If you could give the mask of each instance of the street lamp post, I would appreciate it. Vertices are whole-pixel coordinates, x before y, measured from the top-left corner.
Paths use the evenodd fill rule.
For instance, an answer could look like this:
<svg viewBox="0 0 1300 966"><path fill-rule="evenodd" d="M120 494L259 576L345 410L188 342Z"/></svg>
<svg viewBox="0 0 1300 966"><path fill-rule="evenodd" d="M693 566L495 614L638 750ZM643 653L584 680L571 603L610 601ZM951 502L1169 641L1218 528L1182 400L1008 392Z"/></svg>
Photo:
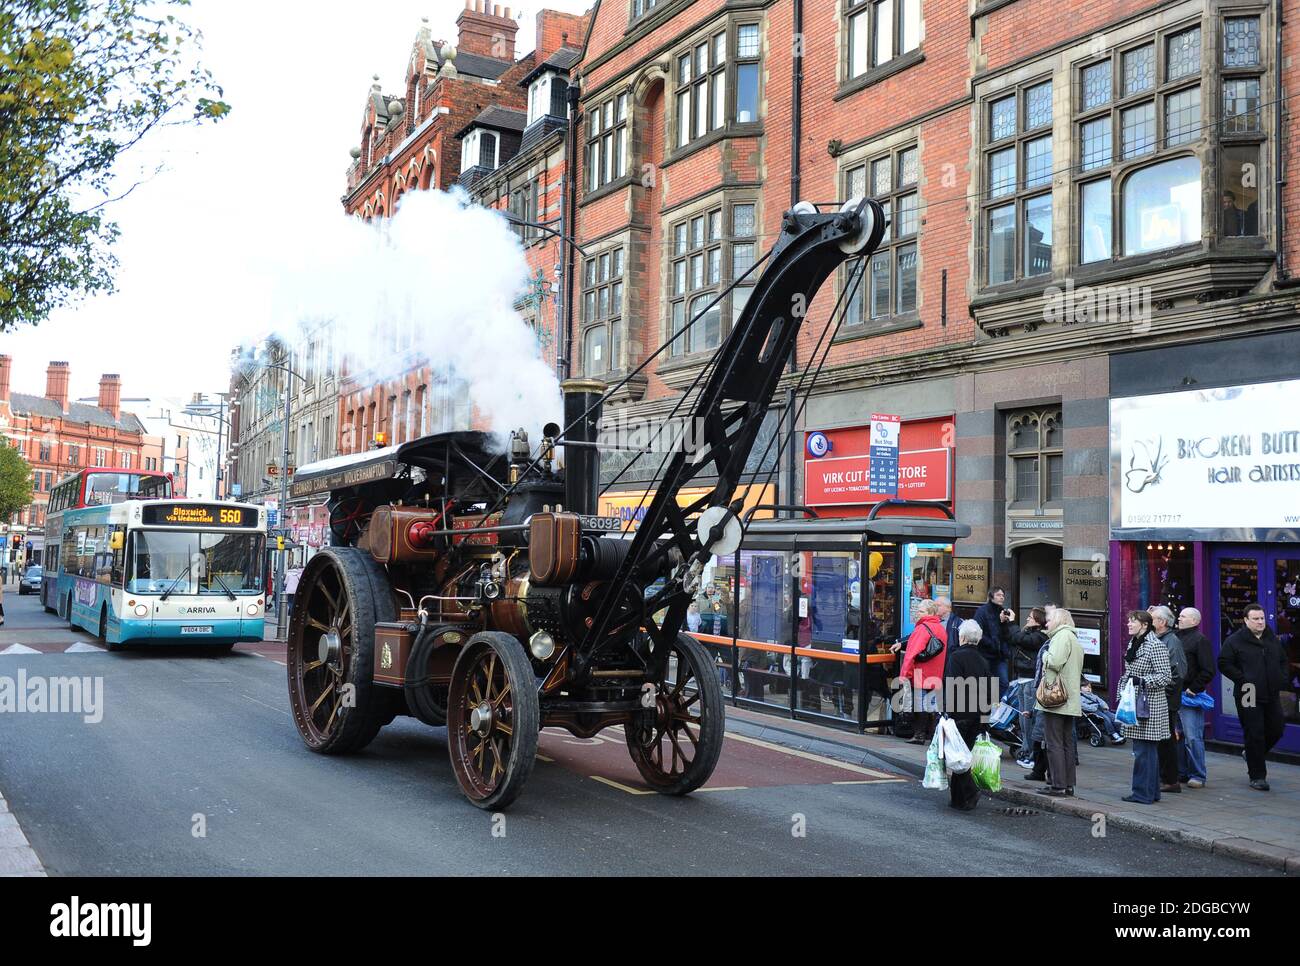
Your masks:
<svg viewBox="0 0 1300 966"><path fill-rule="evenodd" d="M288 472L290 455L289 438L289 429L292 417L291 389L292 377L296 377L305 384L304 377L285 364L265 363L264 368L281 370L291 378L286 381L284 393L284 423L282 427L283 455L280 478L279 516L279 529L284 531L287 518ZM287 629L284 619L285 576L287 550L279 550L277 556L275 593L276 597L277 640L285 640Z"/></svg>
<svg viewBox="0 0 1300 966"><path fill-rule="evenodd" d="M232 414L230 419L223 417L227 409L226 393L221 393L216 412L211 412L210 403L192 403L183 410L184 414L214 419L217 423L216 464L216 472L214 484L214 496L217 501L222 499L221 485L223 478L222 448L223 440L223 430L230 428L233 417L233 409L239 404L235 401L229 404ZM233 439L233 428L230 433Z"/></svg>

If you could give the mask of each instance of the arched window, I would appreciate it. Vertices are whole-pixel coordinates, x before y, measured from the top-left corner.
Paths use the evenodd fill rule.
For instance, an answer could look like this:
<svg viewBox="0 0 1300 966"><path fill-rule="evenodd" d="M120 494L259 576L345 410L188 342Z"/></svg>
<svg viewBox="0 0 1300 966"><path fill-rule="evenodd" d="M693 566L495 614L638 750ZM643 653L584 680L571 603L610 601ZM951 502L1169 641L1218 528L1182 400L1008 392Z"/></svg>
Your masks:
<svg viewBox="0 0 1300 966"><path fill-rule="evenodd" d="M1015 412L1007 416L1007 454L1008 458L1007 503L1015 509L1035 509L1060 506L1063 499L1063 435L1060 409Z"/></svg>

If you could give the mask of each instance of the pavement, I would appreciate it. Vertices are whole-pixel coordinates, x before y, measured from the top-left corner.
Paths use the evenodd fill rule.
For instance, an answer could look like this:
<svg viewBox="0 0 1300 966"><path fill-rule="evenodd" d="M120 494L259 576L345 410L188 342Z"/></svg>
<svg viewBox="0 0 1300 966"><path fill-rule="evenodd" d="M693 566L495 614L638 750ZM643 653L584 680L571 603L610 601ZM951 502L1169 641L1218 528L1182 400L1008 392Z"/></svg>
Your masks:
<svg viewBox="0 0 1300 966"><path fill-rule="evenodd" d="M303 747L288 712L282 643L241 645L225 656L194 648L137 648L109 653L24 598L6 601L9 621L0 631L0 678L77 676L102 683L101 719L66 713L0 714L0 782L13 822L31 847L23 871L63 875L359 875L373 874L810 875L1023 875L1030 871L1092 876L1281 876L1237 857L1114 824L1100 837L1092 823L1054 809L986 799L972 814L947 809L948 795L921 788L907 747L894 739L855 736L741 711L729 715L722 762L701 791L681 799L652 794L630 763L623 736L613 728L587 740L548 728L540 738L538 760L523 796L504 814L486 814L465 802L449 770L446 731L399 717L362 752L347 757L314 756Z"/></svg>
<svg viewBox="0 0 1300 966"><path fill-rule="evenodd" d="M1269 793L1250 789L1245 764L1240 755L1207 751L1208 782L1201 790L1186 787L1178 794L1164 793L1160 802L1146 807L1121 801L1131 791L1132 763L1131 745L1097 748L1080 741L1078 776L1074 799L1043 795L1044 784L1021 780L1026 772L1005 752L1002 773L1003 790L994 797L1013 803L1089 819L1103 814L1110 825L1290 873L1300 873L1300 766L1268 762ZM924 773L926 748L892 736L875 734L860 735L745 709L729 709L729 718L750 722L761 729L762 738L856 761L867 755L917 777Z"/></svg>

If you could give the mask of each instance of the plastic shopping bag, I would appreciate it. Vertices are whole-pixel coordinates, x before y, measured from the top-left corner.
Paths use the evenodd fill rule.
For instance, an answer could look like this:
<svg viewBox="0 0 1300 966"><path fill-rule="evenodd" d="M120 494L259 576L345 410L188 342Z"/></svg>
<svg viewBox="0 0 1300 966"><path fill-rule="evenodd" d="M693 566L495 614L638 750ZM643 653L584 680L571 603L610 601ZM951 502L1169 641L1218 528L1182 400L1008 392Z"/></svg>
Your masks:
<svg viewBox="0 0 1300 966"><path fill-rule="evenodd" d="M941 725L944 735L943 741L944 763L949 774L961 774L970 770L972 763L972 756L954 720L946 716L941 719Z"/></svg>
<svg viewBox="0 0 1300 966"><path fill-rule="evenodd" d="M989 714L989 726L994 729L1005 730L1011 727L1018 713L1015 708L1001 700Z"/></svg>
<svg viewBox="0 0 1300 966"><path fill-rule="evenodd" d="M972 750L973 763L971 769L971 775L978 787L989 792L998 792L1001 787L1000 771L1001 759L1001 749L990 740L987 731L978 738Z"/></svg>
<svg viewBox="0 0 1300 966"><path fill-rule="evenodd" d="M1115 713L1115 717L1118 723L1135 727L1137 723L1136 704L1136 690L1132 679L1128 679L1121 690L1117 707Z"/></svg>
<svg viewBox="0 0 1300 966"><path fill-rule="evenodd" d="M923 787L945 791L948 787L948 778L944 768L943 754L944 746L943 729L940 727L935 729L935 734L927 751L927 762L923 780Z"/></svg>

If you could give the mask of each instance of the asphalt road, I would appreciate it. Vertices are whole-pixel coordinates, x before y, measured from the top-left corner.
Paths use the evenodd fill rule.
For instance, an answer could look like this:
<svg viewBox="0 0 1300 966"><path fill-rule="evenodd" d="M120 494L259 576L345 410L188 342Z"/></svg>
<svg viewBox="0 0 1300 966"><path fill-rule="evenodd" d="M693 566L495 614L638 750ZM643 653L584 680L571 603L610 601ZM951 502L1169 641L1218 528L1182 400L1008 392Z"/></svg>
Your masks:
<svg viewBox="0 0 1300 966"><path fill-rule="evenodd" d="M88 639L9 590L0 651L23 644L0 658L0 675L102 677L103 715L97 724L72 714L0 714L0 788L50 875L445 874L1023 875L1029 872L1092 875L1268 875L1268 870L1117 829L1098 839L1085 820L1054 814L1020 814L989 798L971 815L948 810L946 797L884 767L864 769L755 742L737 722L710 788L682 800L642 793L618 735L594 743L546 733L529 787L502 819L470 806L459 794L448 763L445 731L398 718L361 754L341 759L314 755L303 747L289 717L284 670L273 645L214 658L196 650L96 651Z"/></svg>

